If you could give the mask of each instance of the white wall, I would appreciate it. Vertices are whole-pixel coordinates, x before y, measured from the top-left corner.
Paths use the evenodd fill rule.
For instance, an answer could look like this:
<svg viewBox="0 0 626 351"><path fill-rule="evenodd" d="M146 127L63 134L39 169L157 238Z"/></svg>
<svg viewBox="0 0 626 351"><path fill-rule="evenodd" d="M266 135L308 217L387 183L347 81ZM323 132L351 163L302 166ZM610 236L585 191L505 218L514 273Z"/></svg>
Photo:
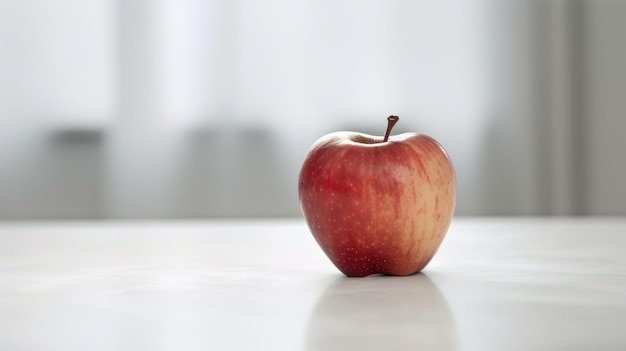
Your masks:
<svg viewBox="0 0 626 351"><path fill-rule="evenodd" d="M433 135L447 148L457 168L459 184L458 215L503 214L626 214L623 188L618 184L626 175L626 167L619 151L626 146L619 133L623 128L624 47L620 39L625 6L616 1L493 1L324 1L318 2L161 0L60 2L0 0L0 218L123 218L237 216L298 216L297 175L306 149L319 135L345 128L381 135L388 113L402 116L396 132L414 130Z"/></svg>
<svg viewBox="0 0 626 351"><path fill-rule="evenodd" d="M623 183L626 178L626 139L623 135L626 131L626 42L624 36L626 32L626 3L622 1L590 1L587 8L587 22L589 30L585 38L588 45L585 52L585 76L587 84L581 93L584 97L583 109L586 117L584 127L584 133L580 136L587 147L585 153L586 161L584 170L585 182L585 211L594 214L626 214L626 187Z"/></svg>

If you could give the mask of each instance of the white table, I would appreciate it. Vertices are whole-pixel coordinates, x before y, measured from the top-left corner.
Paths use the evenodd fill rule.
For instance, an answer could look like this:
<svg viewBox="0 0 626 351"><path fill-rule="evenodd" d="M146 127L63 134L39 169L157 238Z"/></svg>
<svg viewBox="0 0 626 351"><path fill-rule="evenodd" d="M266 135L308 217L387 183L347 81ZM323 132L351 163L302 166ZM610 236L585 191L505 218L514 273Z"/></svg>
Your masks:
<svg viewBox="0 0 626 351"><path fill-rule="evenodd" d="M0 223L0 350L444 350L626 350L626 219L456 218L440 250L424 273L406 277L373 276L364 278L344 278L325 257L312 238L302 220L201 221Z"/></svg>

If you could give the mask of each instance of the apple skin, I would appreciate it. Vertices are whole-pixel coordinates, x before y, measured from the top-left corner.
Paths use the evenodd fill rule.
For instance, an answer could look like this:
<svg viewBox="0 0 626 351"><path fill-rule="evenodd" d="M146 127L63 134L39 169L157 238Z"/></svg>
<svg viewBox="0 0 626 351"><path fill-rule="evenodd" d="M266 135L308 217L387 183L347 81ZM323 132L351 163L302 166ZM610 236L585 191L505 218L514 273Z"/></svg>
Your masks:
<svg viewBox="0 0 626 351"><path fill-rule="evenodd" d="M383 138L355 132L338 132L324 136L316 141L307 152L299 177L299 197L301 209L312 235L333 264L346 276L362 277L377 273L402 276L419 272L428 264L437 251L446 234L454 213L456 198L456 179L454 167L448 155L437 141L424 134L408 133L392 136L385 142Z"/></svg>

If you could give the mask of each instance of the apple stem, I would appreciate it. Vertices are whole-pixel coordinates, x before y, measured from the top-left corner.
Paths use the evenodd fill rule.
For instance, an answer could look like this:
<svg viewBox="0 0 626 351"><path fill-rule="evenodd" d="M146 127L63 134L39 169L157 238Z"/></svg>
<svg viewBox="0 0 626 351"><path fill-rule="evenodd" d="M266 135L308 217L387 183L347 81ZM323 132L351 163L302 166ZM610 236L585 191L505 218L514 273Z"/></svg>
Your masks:
<svg viewBox="0 0 626 351"><path fill-rule="evenodd" d="M387 117L388 123L386 132L384 137L383 142L387 142L392 129L399 119L399 116L395 115L389 115L391 116Z"/></svg>

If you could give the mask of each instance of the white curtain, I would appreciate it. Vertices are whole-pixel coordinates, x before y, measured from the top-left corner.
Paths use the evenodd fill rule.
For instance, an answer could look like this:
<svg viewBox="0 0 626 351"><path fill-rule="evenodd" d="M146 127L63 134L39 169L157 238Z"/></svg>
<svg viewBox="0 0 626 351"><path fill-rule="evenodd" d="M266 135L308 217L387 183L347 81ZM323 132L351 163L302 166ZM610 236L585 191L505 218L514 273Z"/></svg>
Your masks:
<svg viewBox="0 0 626 351"><path fill-rule="evenodd" d="M625 214L624 191L606 190L618 185L626 172L622 158L605 156L613 144L599 134L614 132L625 119L606 118L623 107L622 99L601 94L624 86L624 78L613 42L595 42L621 28L618 2L481 0L463 1L216 1L184 0L84 1L0 0L0 218L127 218L249 216L298 216L297 176L304 153L317 137L341 128L381 135L387 114L402 116L396 132L419 131L432 135L446 147L457 169L459 186L457 215L599 214ZM611 87L605 85L606 65L616 70ZM595 58L609 60L595 66Z"/></svg>

